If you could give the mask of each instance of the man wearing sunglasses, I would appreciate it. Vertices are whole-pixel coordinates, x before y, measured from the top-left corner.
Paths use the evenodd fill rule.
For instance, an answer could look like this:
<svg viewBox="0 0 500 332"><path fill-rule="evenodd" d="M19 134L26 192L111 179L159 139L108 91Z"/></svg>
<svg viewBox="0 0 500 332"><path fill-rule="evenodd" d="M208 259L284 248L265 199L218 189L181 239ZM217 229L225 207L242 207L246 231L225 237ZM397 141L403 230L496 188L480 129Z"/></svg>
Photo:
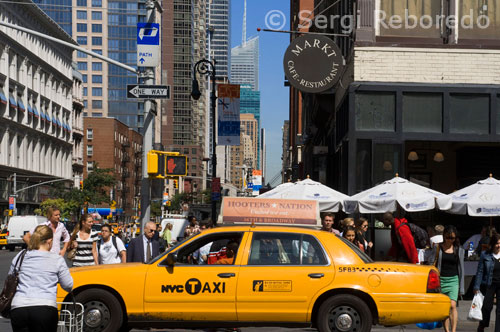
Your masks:
<svg viewBox="0 0 500 332"><path fill-rule="evenodd" d="M147 222L144 227L144 231L142 235L133 239L130 243L127 252L127 262L140 262L147 263L153 258L159 255L159 241L154 239L154 235L156 231L156 224L153 222Z"/></svg>

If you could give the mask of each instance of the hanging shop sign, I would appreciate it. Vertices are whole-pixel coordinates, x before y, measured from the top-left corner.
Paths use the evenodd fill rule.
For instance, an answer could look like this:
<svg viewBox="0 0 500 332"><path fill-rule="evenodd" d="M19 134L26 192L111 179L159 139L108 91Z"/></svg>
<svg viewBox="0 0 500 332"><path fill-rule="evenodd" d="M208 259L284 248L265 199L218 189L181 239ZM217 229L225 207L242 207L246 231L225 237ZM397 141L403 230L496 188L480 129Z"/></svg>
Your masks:
<svg viewBox="0 0 500 332"><path fill-rule="evenodd" d="M312 93L317 93L325 91L333 87L338 81L343 71L344 64L342 55L339 48L332 39L321 35L303 35L293 40L287 49L284 56L284 68L285 74L290 84L301 91Z"/></svg>

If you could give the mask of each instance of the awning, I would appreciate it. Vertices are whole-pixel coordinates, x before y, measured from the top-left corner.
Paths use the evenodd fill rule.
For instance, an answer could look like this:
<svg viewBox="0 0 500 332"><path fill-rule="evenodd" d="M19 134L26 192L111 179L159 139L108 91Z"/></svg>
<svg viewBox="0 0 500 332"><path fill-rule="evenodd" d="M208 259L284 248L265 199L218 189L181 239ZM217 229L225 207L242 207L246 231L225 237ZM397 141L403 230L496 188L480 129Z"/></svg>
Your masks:
<svg viewBox="0 0 500 332"><path fill-rule="evenodd" d="M34 116L38 118L40 117L40 113L39 115L38 111L34 105L33 108L32 108Z"/></svg>
<svg viewBox="0 0 500 332"><path fill-rule="evenodd" d="M12 108L17 109L17 104L15 99L13 95L11 93L9 96L9 106Z"/></svg>
<svg viewBox="0 0 500 332"><path fill-rule="evenodd" d="M18 109L24 112L26 111L26 108L21 99L22 98L18 98L17 102L18 104Z"/></svg>
<svg viewBox="0 0 500 332"><path fill-rule="evenodd" d="M0 103L5 104L5 106L8 102L7 98L6 97L3 93L4 92L0 91Z"/></svg>

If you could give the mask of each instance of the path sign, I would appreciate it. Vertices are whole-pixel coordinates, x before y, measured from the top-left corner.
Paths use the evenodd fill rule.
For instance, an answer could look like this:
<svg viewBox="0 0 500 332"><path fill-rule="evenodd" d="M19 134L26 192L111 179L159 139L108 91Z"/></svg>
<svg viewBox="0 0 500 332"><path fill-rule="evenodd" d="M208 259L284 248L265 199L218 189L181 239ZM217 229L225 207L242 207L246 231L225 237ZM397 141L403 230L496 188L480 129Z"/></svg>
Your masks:
<svg viewBox="0 0 500 332"><path fill-rule="evenodd" d="M155 67L159 65L160 41L160 25L157 23L145 23L141 22L137 24L137 65L147 67Z"/></svg>
<svg viewBox="0 0 500 332"><path fill-rule="evenodd" d="M170 86L162 85L142 85L135 84L131 85L127 85L127 98L138 99L170 99Z"/></svg>

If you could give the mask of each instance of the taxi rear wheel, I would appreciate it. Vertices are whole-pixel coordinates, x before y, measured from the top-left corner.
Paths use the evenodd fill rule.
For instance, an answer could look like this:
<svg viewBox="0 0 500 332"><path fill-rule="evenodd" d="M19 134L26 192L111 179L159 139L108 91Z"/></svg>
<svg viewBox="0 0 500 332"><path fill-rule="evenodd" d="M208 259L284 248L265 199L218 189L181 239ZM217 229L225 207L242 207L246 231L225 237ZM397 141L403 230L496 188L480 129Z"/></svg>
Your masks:
<svg viewBox="0 0 500 332"><path fill-rule="evenodd" d="M336 295L326 300L321 306L318 312L317 321L317 327L320 332L367 332L371 331L372 321L372 314L368 306L359 298L352 295L345 294L343 295Z"/></svg>
<svg viewBox="0 0 500 332"><path fill-rule="evenodd" d="M118 300L108 291L100 289L90 289L76 295L76 302L80 303L84 306L83 331L90 332L115 332L119 330L123 323L123 314L121 306Z"/></svg>

